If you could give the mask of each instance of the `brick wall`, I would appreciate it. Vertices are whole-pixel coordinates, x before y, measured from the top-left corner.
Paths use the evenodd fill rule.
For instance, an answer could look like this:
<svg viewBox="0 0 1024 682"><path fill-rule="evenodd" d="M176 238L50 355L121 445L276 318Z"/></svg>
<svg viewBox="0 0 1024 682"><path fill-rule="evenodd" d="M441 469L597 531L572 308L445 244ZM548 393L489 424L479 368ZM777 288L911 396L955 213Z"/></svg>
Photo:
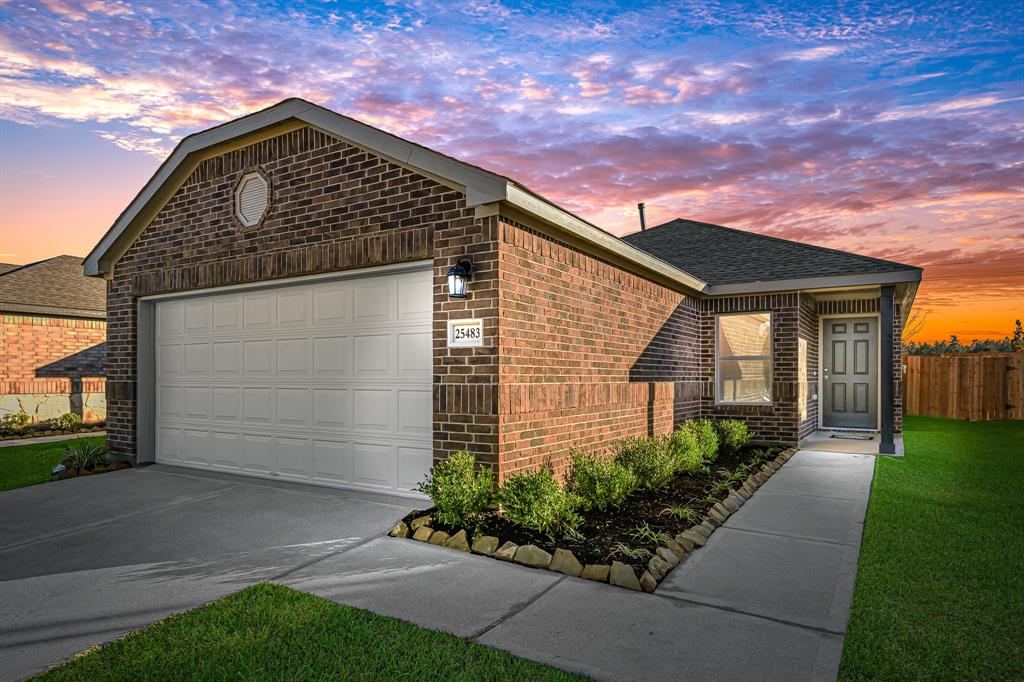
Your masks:
<svg viewBox="0 0 1024 682"><path fill-rule="evenodd" d="M759 441L797 442L800 434L802 389L807 392L799 378L801 313L800 296L797 292L777 294L728 297L703 300L701 304L700 329L701 333L701 374L703 381L700 412L703 417L744 419ZM764 405L720 405L716 403L715 384L715 349L716 315L723 313L740 313L744 312L770 312L772 316L772 378L771 387L772 403Z"/></svg>
<svg viewBox="0 0 1024 682"><path fill-rule="evenodd" d="M817 312L817 303L811 295L802 294L799 301L798 318L799 322L798 339L800 358L803 370L798 378L798 416L800 420L798 430L798 438L804 438L818 429L818 421L820 394L818 383L819 364L819 320Z"/></svg>
<svg viewBox="0 0 1024 682"><path fill-rule="evenodd" d="M466 206L463 194L311 128L302 128L202 161L116 265L108 291L109 352L108 429L111 451L127 456L136 453L136 313L138 296L266 280L432 258L435 300L442 299L434 315L435 413L435 457L463 447L476 451L482 460L496 462L495 351L497 340L494 243L495 221L478 219ZM258 227L244 230L233 217L232 190L242 175L258 167L269 177L273 191L268 214ZM490 322L487 348L451 351L445 347L445 320L453 311L462 316L481 316ZM464 302L448 302L444 295L447 269L462 255L471 254L478 268L474 281L474 296Z"/></svg>
<svg viewBox="0 0 1024 682"><path fill-rule="evenodd" d="M501 336L500 341L499 431L501 475L538 466L550 458L558 473L564 472L570 447L579 446L588 451L600 451L620 437L668 432L678 420L696 415L699 376L697 347L698 311L696 300L636 275L506 218L501 218L499 239Z"/></svg>
<svg viewBox="0 0 1024 682"><path fill-rule="evenodd" d="M19 393L66 393L70 390L71 380L84 378L97 379L104 377L104 343L106 336L106 323L102 320L4 314L0 320L0 394Z"/></svg>

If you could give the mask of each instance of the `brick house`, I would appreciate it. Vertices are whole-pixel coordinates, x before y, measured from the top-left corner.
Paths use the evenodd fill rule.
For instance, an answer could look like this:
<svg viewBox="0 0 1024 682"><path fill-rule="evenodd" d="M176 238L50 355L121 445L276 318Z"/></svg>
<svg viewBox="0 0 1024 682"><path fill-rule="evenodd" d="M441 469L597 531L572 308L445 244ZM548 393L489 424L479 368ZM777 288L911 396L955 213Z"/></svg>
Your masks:
<svg viewBox="0 0 1024 682"><path fill-rule="evenodd" d="M82 257L63 255L26 265L0 264L0 416L13 412L26 412L34 422L43 421L73 411L89 423L105 420L105 386L106 288L104 282L82 275Z"/></svg>
<svg viewBox="0 0 1024 682"><path fill-rule="evenodd" d="M355 488L409 492L437 458L465 449L504 476L549 460L561 472L573 445L596 451L629 434L663 433L688 416L728 416L746 419L762 440L795 442L820 428L862 429L880 434L882 449L891 449L900 427L899 372L901 317L911 306L921 273L918 268L689 221L675 221L620 239L576 217L506 177L458 161L305 101L294 99L184 139L85 260L85 273L108 279L108 432L112 451L124 457ZM465 296L458 296L461 272L470 272Z"/></svg>

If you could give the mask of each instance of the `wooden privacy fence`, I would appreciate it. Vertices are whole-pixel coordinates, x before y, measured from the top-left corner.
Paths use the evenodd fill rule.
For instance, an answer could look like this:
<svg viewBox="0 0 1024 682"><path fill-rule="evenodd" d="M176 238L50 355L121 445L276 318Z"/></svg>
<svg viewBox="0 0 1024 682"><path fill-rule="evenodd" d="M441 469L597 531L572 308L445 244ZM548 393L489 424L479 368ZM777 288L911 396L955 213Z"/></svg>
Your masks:
<svg viewBox="0 0 1024 682"><path fill-rule="evenodd" d="M1024 419L1024 353L999 353L931 356L903 356L903 362L907 369L904 378L904 406L906 414L932 416L982 421L1001 419Z"/></svg>

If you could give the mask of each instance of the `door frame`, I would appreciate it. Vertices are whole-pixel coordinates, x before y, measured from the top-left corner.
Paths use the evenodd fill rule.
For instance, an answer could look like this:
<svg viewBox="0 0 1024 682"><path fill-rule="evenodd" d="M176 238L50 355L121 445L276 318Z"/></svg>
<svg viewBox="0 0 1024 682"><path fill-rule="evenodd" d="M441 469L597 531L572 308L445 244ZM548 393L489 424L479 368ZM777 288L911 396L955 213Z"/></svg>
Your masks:
<svg viewBox="0 0 1024 682"><path fill-rule="evenodd" d="M172 299L185 299L231 291L244 291L265 289L304 284L433 270L434 260L418 260L409 262L273 279L141 296L137 300L136 339L136 399L135 422L136 441L135 454L137 463L155 463L155 342L156 338L155 315L156 302ZM415 494L382 491L382 493L400 496L423 497Z"/></svg>
<svg viewBox="0 0 1024 682"><path fill-rule="evenodd" d="M859 431L871 433L881 433L881 416L883 407L881 403L881 315L879 311L874 313L849 313L818 315L818 350L817 383L818 389L817 430L842 431ZM837 319L839 318L875 318L877 323L876 370L878 379L876 383L876 422L874 428L870 429L846 427L823 427L824 381L823 369L824 363L824 328L826 319Z"/></svg>

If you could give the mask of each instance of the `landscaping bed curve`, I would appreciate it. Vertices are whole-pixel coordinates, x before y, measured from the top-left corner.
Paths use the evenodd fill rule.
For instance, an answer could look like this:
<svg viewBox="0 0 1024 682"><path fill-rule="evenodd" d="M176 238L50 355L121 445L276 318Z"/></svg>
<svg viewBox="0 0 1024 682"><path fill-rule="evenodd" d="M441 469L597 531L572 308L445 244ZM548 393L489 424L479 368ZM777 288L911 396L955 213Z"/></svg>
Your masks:
<svg viewBox="0 0 1024 682"><path fill-rule="evenodd" d="M719 470L756 462L758 466L742 481L721 495L692 524L665 513L673 507L697 499L710 502L709 492L720 478L709 472L680 476L661 488L637 490L617 508L587 512L579 537L565 536L554 541L548 536L513 523L496 513L487 514L472 530L439 523L434 515L436 508L413 511L395 524L388 534L393 537L406 538L602 582L630 589L652 592L672 569L705 544L709 536L796 452L797 447L747 447L735 453L723 453L715 463ZM616 551L616 547L631 544L654 548L628 555ZM642 526L646 532L638 539L637 532Z"/></svg>

